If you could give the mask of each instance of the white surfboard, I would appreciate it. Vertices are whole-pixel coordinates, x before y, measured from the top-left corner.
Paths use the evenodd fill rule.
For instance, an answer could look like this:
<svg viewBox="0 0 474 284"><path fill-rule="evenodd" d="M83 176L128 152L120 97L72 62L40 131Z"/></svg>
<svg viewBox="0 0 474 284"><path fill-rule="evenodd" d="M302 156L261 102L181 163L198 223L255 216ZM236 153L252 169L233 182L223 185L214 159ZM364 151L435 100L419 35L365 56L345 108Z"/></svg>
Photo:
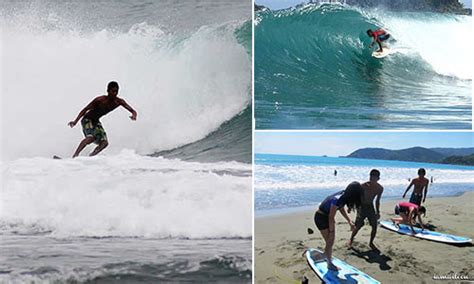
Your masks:
<svg viewBox="0 0 474 284"><path fill-rule="evenodd" d="M413 236L418 238L423 239L440 242L454 244L461 244L468 243L472 242L472 239L458 236L431 231L427 230L423 230L417 227L414 227L415 233L414 235L409 225L400 224L398 227L390 221L381 221L380 223L382 227L383 227L396 232L402 234Z"/></svg>
<svg viewBox="0 0 474 284"><path fill-rule="evenodd" d="M309 265L312 269L324 283L328 284L339 283L353 283L376 284L380 284L380 282L354 267L334 257L332 259L333 264L340 268L341 270L336 271L328 269L326 259L325 261L324 256L320 250L310 248L305 252L305 256Z"/></svg>
<svg viewBox="0 0 474 284"><path fill-rule="evenodd" d="M385 57L392 53L392 50L391 49L387 47L383 47L383 48L382 52L380 52L376 51L372 52L372 56L376 58L379 58L380 59Z"/></svg>

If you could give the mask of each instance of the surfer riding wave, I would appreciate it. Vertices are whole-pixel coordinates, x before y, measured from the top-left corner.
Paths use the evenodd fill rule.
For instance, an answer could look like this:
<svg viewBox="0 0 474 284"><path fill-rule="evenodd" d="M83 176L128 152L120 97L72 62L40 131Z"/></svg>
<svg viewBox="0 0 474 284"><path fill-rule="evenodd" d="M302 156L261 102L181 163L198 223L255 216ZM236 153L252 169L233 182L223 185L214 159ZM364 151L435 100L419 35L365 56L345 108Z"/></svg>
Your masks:
<svg viewBox="0 0 474 284"><path fill-rule="evenodd" d="M370 29L366 31L367 35L373 39L372 43L370 44L370 48L372 48L375 43L377 43L379 47L379 50L375 51L381 53L383 52L383 48L382 43L390 38L390 34L386 32L386 31L382 29L378 29L374 31L373 31Z"/></svg>
<svg viewBox="0 0 474 284"><path fill-rule="evenodd" d="M128 110L131 114L130 118L135 121L137 117L137 112L129 105L128 105L124 99L117 97L119 88L118 82L113 81L108 83L106 96L101 96L97 97L92 101L83 109L81 110L76 119L68 123L68 124L72 129L82 117L81 124L85 138L81 141L73 155L73 158L78 156L83 149L89 144L94 143L98 145L91 153L90 156L96 155L108 146L108 141L105 130L99 120L103 116L117 108L119 106L121 106Z"/></svg>

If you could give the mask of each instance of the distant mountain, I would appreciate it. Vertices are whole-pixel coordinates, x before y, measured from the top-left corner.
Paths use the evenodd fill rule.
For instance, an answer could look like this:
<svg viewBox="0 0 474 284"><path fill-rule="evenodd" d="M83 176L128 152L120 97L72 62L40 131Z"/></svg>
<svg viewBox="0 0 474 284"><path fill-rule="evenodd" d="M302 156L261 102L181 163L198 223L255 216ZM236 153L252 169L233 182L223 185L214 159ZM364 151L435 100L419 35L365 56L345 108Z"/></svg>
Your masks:
<svg viewBox="0 0 474 284"><path fill-rule="evenodd" d="M432 148L415 147L401 150L392 150L380 148L367 148L359 149L345 157L367 159L391 160L436 163L454 164L465 165L474 165L474 148Z"/></svg>
<svg viewBox="0 0 474 284"><path fill-rule="evenodd" d="M446 157L445 155L429 149L421 147L415 147L406 149L398 150L391 150L379 148L366 148L357 150L346 157L357 158L369 159L390 160L408 161L423 162L438 162Z"/></svg>
<svg viewBox="0 0 474 284"><path fill-rule="evenodd" d="M447 164L467 165L474 165L474 154L467 156L451 156L446 158L442 160L442 163Z"/></svg>
<svg viewBox="0 0 474 284"><path fill-rule="evenodd" d="M432 150L442 154L446 156L465 156L474 154L474 148L429 148Z"/></svg>

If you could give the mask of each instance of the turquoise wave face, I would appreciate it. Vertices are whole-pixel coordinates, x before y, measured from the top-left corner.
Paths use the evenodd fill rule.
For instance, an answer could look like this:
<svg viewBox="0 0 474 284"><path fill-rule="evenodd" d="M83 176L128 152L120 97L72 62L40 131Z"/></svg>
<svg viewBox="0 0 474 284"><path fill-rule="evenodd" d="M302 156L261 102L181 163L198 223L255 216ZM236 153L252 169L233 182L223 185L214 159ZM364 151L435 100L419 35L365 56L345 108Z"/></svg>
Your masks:
<svg viewBox="0 0 474 284"><path fill-rule="evenodd" d="M243 112L224 123L215 131L208 135L203 139L171 150L156 152L152 156L171 158L178 158L182 160L187 160L203 162L236 161L244 163L252 163L252 110L250 104ZM246 175L251 173L233 173L236 175Z"/></svg>
<svg viewBox="0 0 474 284"><path fill-rule="evenodd" d="M367 128L471 128L471 80L444 68L448 65L441 60L450 61L449 57L442 58L443 46L432 46L436 43L431 41L427 49L437 48L442 56L434 57L418 46L419 42L407 40L419 31L421 38L432 39L444 35L428 29L446 23L453 25L453 30L470 29L470 24L466 21L453 17L426 15L415 13L408 15L370 13L351 8L331 5L325 5L280 11L269 11L258 14L255 29L255 112L257 128L348 128L352 129ZM371 40L364 32L368 29L375 29L381 26L391 31L393 40L388 44L396 52L382 60L373 58L369 47ZM391 26L398 28L411 23L411 29L406 28L406 33L390 30ZM433 35L424 36L422 28ZM450 50L455 51L456 46L451 46Z"/></svg>

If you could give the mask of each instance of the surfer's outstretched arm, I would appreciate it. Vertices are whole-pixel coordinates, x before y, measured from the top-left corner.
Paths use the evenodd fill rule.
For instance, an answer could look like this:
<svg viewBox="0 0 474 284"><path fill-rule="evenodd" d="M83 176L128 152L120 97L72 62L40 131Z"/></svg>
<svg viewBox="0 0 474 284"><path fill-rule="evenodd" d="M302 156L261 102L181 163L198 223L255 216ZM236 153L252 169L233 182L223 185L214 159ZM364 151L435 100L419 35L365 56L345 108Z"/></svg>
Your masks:
<svg viewBox="0 0 474 284"><path fill-rule="evenodd" d="M412 180L411 182L404 193L402 197L402 198L406 198L405 197L407 193L414 184Z"/></svg>
<svg viewBox="0 0 474 284"><path fill-rule="evenodd" d="M423 193L423 197L422 202L424 203L426 199L427 195L428 185L429 184L428 181L424 187Z"/></svg>
<svg viewBox="0 0 474 284"><path fill-rule="evenodd" d="M90 102L87 106L82 109L76 118L76 119L68 123L68 124L71 128L74 127L81 118L82 117L86 114L87 111L93 108L96 103L97 98L94 99L94 100Z"/></svg>
<svg viewBox="0 0 474 284"><path fill-rule="evenodd" d="M419 213L417 217L418 217L419 224L420 224L423 231L425 229L425 227L421 218L420 214Z"/></svg>
<svg viewBox="0 0 474 284"><path fill-rule="evenodd" d="M132 115L132 116L129 117L133 120L136 120L137 116L137 112L129 105L127 103L124 99L120 99L120 105L122 106L129 111Z"/></svg>
<svg viewBox="0 0 474 284"><path fill-rule="evenodd" d="M414 235L416 233L413 227L413 219L414 209L412 208L410 208L410 211L408 215L408 221L407 219L408 224L410 227Z"/></svg>

